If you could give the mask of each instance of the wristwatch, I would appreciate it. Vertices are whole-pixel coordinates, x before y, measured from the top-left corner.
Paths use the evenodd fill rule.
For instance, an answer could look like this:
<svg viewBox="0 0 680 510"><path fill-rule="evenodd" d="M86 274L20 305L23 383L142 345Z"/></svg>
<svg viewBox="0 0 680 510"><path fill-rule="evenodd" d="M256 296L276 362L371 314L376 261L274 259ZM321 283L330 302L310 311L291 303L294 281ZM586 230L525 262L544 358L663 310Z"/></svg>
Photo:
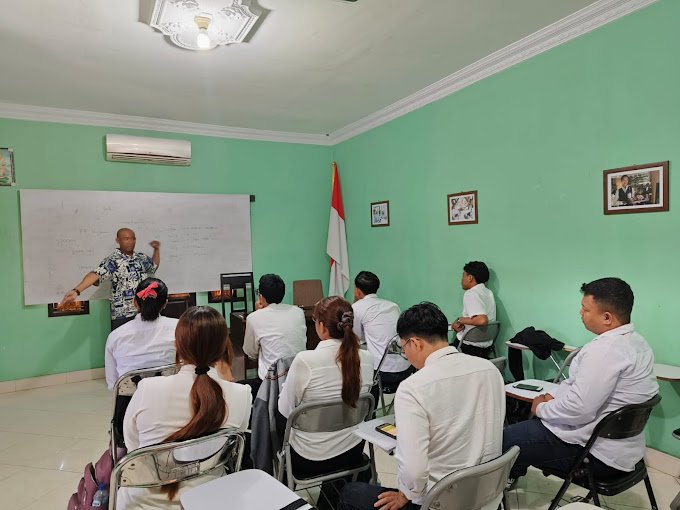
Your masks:
<svg viewBox="0 0 680 510"><path fill-rule="evenodd" d="M76 288L71 289L74 291L75 291L78 296L82 295L81 294L81 292Z"/></svg>

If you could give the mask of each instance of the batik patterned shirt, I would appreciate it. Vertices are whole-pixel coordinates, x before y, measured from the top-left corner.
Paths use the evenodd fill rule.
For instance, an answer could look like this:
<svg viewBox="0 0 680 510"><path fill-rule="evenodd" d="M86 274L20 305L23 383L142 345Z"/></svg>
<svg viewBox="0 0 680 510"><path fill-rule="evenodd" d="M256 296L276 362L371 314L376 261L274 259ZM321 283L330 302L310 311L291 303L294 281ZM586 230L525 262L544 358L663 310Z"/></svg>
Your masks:
<svg viewBox="0 0 680 510"><path fill-rule="evenodd" d="M137 311L134 305L134 293L139 283L156 272L157 267L149 256L140 252L134 252L129 256L117 250L103 260L94 272L103 280L110 280L112 288L111 307L111 320L136 315Z"/></svg>

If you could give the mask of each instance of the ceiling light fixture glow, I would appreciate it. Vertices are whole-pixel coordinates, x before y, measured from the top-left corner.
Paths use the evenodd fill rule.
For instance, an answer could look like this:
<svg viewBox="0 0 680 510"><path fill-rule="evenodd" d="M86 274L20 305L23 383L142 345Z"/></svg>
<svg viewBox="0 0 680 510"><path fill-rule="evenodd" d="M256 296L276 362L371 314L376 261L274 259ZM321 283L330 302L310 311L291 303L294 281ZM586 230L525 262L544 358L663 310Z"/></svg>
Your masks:
<svg viewBox="0 0 680 510"><path fill-rule="evenodd" d="M172 43L182 48L193 50L209 50L221 45L233 44L242 42L251 30L262 13L251 3L256 5L255 0L155 0L149 25L168 36Z"/></svg>

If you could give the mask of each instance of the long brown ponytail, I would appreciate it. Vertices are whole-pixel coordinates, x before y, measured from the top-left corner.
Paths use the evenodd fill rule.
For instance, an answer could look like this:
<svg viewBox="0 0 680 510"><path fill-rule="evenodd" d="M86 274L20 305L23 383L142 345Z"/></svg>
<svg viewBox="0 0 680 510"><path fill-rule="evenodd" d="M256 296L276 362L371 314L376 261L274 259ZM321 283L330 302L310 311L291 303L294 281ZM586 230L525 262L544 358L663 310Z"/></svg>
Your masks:
<svg viewBox="0 0 680 510"><path fill-rule="evenodd" d="M213 308L207 306L191 307L183 313L178 322L175 333L177 357L187 364L194 365L196 375L190 393L192 417L186 425L166 438L163 442L172 442L189 440L211 434L220 429L228 414L227 405L220 384L207 374L208 368L223 357L229 346L228 329L224 318ZM163 486L162 491L168 494L168 499L172 501L177 493L178 483Z"/></svg>
<svg viewBox="0 0 680 510"><path fill-rule="evenodd" d="M324 324L332 338L342 340L336 359L340 364L342 376L342 400L351 407L355 407L361 390L361 378L359 348L359 341L353 330L353 312L350 303L339 296L325 298L317 303L313 313L316 320Z"/></svg>

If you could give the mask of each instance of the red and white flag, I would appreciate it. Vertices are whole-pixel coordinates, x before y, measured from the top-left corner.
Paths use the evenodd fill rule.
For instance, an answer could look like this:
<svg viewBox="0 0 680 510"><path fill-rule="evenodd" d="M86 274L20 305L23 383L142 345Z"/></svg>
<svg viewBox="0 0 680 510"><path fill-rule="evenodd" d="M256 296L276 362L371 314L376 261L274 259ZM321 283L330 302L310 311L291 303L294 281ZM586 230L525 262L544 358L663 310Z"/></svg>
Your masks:
<svg viewBox="0 0 680 510"><path fill-rule="evenodd" d="M333 161L332 172L332 196L329 223L327 245L327 253L331 259L329 290L328 296L343 296L349 287L349 263L347 249L344 212L337 164Z"/></svg>

